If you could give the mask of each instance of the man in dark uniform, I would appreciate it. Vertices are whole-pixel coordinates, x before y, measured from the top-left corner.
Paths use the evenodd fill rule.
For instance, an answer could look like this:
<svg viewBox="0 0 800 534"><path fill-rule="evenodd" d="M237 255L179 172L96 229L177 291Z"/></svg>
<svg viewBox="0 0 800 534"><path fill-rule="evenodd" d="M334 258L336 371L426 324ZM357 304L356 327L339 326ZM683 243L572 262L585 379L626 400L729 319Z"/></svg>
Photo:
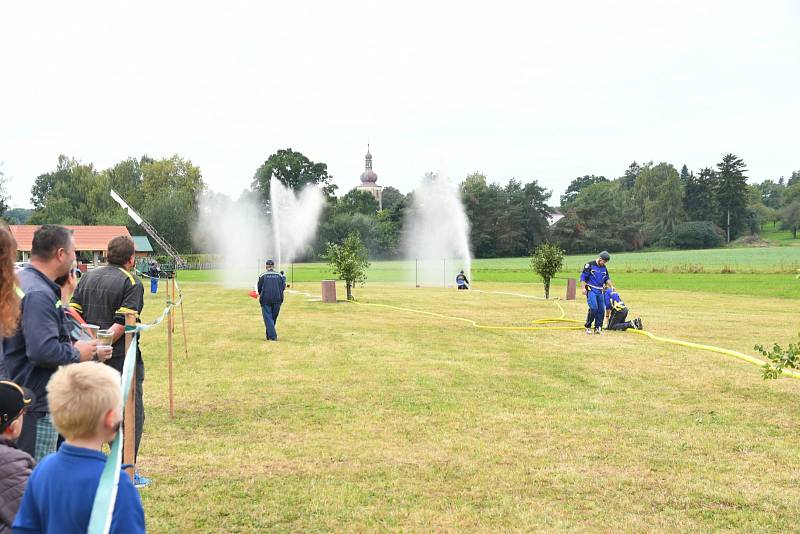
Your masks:
<svg viewBox="0 0 800 534"><path fill-rule="evenodd" d="M582 292L587 298L587 302L589 309L585 326L587 334L592 334L592 322L594 322L594 334L603 334L603 324L605 312L605 306L603 292L606 283L610 282L610 277L605 264L610 261L610 256L607 251L603 251L599 254L597 259L585 264L584 268L580 276L580 280L582 285Z"/></svg>
<svg viewBox="0 0 800 534"><path fill-rule="evenodd" d="M133 240L128 236L117 236L108 243L108 265L90 271L81 279L69 305L80 313L86 322L113 331L112 356L106 363L121 373L124 365L125 353L124 327L126 313L135 313L138 322L143 306L144 289L140 279L132 273L135 263L135 248ZM135 417L135 458L138 454L145 418L143 399L143 384L145 371L140 348L141 344L137 344L136 364ZM134 482L139 486L146 485L149 481L143 477L139 476L137 471Z"/></svg>
<svg viewBox="0 0 800 534"><path fill-rule="evenodd" d="M284 296L284 292L286 285L285 277L281 274L274 271L274 261L270 259L266 261L266 272L260 275L257 284L257 290L262 311L262 317L265 324L266 334L266 340L277 341L276 324Z"/></svg>
<svg viewBox="0 0 800 534"><path fill-rule="evenodd" d="M469 290L469 282L462 269L459 273L456 277L456 282L458 290Z"/></svg>
<svg viewBox="0 0 800 534"><path fill-rule="evenodd" d="M608 330L624 330L631 328L640 330L643 328L641 318L636 318L630 321L626 321L629 310L614 287L607 286L604 294L604 298L606 310L606 316L608 320L607 325Z"/></svg>

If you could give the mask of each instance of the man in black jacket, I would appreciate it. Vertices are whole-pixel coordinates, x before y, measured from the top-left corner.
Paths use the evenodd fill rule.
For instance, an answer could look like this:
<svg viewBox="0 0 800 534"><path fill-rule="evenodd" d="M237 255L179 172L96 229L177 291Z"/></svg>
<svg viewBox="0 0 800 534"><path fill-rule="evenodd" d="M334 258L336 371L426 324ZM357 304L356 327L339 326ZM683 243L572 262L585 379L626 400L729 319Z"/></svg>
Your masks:
<svg viewBox="0 0 800 534"><path fill-rule="evenodd" d="M20 327L14 336L4 339L4 359L2 367L8 374L7 378L20 385L31 390L36 399L24 420L22 432L17 442L18 447L33 456L37 461L51 452L55 452L58 435L49 416L46 387L50 378L61 365L97 359L96 340L71 342L69 326L61 303L61 288L54 280L70 273L75 256L75 247L72 234L67 228L57 225L43 225L34 233L30 264L18 273L21 308ZM101 357L108 355L104 352Z"/></svg>
<svg viewBox="0 0 800 534"><path fill-rule="evenodd" d="M265 324L267 340L277 341L276 324L284 296L284 292L286 285L285 277L281 274L274 271L274 260L266 260L266 272L260 275L257 284L257 291L259 295L259 300L262 310L262 316Z"/></svg>

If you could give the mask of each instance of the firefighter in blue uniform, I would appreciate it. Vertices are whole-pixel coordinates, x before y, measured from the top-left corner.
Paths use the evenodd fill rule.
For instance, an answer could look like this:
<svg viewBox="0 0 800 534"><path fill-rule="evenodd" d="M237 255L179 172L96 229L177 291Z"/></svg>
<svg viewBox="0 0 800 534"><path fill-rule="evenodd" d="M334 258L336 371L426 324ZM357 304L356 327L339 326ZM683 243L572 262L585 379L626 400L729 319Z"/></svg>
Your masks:
<svg viewBox="0 0 800 534"><path fill-rule="evenodd" d="M598 334L602 334L603 324L605 312L605 305L603 293L604 287L610 281L610 277L606 265L610 260L610 255L606 250L599 254L597 259L586 263L580 277L582 288L582 292L587 298L587 302L589 309L585 326L587 334L593 334L592 323L594 321L594 333Z"/></svg>
<svg viewBox="0 0 800 534"><path fill-rule="evenodd" d="M284 299L284 293L286 286L286 281L283 275L274 271L274 261L270 259L266 261L266 272L260 275L256 288L259 296L259 300L262 310L262 315L265 325L266 339L272 341L277 341L276 325L281 306Z"/></svg>
<svg viewBox="0 0 800 534"><path fill-rule="evenodd" d="M643 328L641 318L636 318L630 321L626 321L629 310L621 298L616 289L609 285L606 289L604 295L604 300L606 309L607 325L607 330L625 330L632 328L640 330Z"/></svg>

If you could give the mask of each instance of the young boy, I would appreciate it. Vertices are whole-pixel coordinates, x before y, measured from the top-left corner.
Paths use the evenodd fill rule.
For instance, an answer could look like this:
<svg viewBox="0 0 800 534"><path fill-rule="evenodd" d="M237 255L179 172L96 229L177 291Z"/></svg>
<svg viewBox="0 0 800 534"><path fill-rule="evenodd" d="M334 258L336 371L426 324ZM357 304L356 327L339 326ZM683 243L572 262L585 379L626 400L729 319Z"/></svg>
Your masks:
<svg viewBox="0 0 800 534"><path fill-rule="evenodd" d="M13 527L14 533L85 533L88 527L95 496L106 458L101 447L115 437L122 419L122 403L119 372L109 366L93 362L83 362L62 367L53 375L47 387L49 408L55 427L66 439L58 452L45 457L32 473ZM112 519L110 533L145 533L144 512L139 495L127 474L121 472Z"/></svg>
<svg viewBox="0 0 800 534"><path fill-rule="evenodd" d="M16 515L28 480L35 463L32 457L27 453L17 448L15 442L21 433L25 409L33 403L33 397L31 392L13 382L5 381L0 381L0 534L11 533L11 526Z"/></svg>
<svg viewBox="0 0 800 534"><path fill-rule="evenodd" d="M636 318L631 321L626 321L628 312L629 311L618 292L609 283L606 287L604 294L606 311L607 325L607 330L625 330L631 328L642 330L642 322L640 318Z"/></svg>

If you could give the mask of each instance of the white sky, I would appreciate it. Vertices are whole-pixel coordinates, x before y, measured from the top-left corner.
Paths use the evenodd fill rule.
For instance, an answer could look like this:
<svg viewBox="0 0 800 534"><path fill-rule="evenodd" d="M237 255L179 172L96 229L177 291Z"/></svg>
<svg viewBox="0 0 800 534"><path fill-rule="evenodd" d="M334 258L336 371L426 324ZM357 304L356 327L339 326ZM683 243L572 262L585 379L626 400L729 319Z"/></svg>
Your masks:
<svg viewBox="0 0 800 534"><path fill-rule="evenodd" d="M735 1L411 2L246 2L106 1L98 2L3 2L0 6L0 156L14 207L29 206L29 190L36 176L53 169L60 152L103 169L129 156L179 154L200 166L210 189L236 196L249 185L256 168L275 150L290 147L327 164L342 194L359 183L366 143L370 139L379 184L410 191L425 172L444 167L454 180L478 169L495 181L535 179L555 192L552 203L574 177L589 173L618 177L631 161L666 161L695 169L718 162L726 151L745 158L752 181L785 176L800 168L800 30L800 2L795 0Z"/></svg>

